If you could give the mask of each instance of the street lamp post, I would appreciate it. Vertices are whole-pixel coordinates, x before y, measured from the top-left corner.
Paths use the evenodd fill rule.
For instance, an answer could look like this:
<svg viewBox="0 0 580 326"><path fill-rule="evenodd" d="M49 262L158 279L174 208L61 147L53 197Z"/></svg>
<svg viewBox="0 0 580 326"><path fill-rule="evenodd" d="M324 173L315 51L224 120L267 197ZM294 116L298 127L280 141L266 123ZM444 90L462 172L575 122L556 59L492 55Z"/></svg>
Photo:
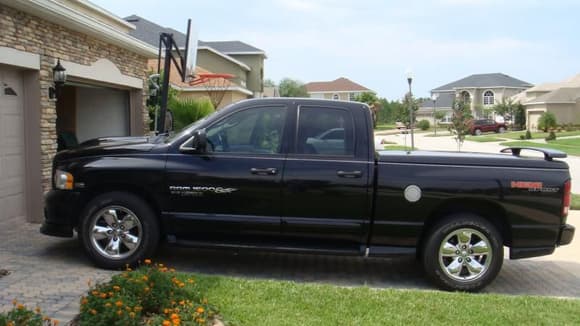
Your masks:
<svg viewBox="0 0 580 326"><path fill-rule="evenodd" d="M409 98L408 97L409 103L410 127L411 135L411 150L414 150L414 116L412 98L412 91L411 87L413 78L412 72L409 70L407 72L407 78L409 90L408 94Z"/></svg>
<svg viewBox="0 0 580 326"><path fill-rule="evenodd" d="M437 134L437 117L436 106L436 102L438 98L438 94L437 93L433 93L431 99L432 97L433 105L433 117L434 127L434 131L435 137Z"/></svg>

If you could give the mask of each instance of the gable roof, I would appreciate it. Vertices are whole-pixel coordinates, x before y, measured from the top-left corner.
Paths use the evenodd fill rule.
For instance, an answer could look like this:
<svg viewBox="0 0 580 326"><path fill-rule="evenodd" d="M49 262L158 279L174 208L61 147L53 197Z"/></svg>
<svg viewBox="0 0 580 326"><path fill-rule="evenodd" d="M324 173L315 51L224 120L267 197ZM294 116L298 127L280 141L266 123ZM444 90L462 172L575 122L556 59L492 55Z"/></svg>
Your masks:
<svg viewBox="0 0 580 326"><path fill-rule="evenodd" d="M136 27L135 30L130 31L129 34L145 42L157 47L159 46L159 35L162 33L172 33L175 41L180 48L184 48L186 41L186 34L171 28L164 27L141 17L136 15L132 15L124 18L128 22L132 24ZM198 40L198 46L203 47L203 46L210 47L224 54L261 54L265 55L264 51L241 41L213 41L209 42Z"/></svg>
<svg viewBox="0 0 580 326"><path fill-rule="evenodd" d="M553 91L538 97L526 103L527 104L548 104L553 103L551 104L562 103L576 103L577 100L580 99L580 88L560 88Z"/></svg>
<svg viewBox="0 0 580 326"><path fill-rule="evenodd" d="M439 93L439 95L435 104L435 105L438 109L441 108L441 109L446 108L451 108L454 100L455 98L455 93L453 92L441 92L443 93ZM433 100L429 99L424 101L420 104L420 109L433 109Z"/></svg>
<svg viewBox="0 0 580 326"><path fill-rule="evenodd" d="M265 52L260 49L243 42L239 41L213 41L209 42L203 41L199 41L198 44L200 46L206 46L211 47L223 53L228 54L265 54Z"/></svg>
<svg viewBox="0 0 580 326"><path fill-rule="evenodd" d="M502 73L490 73L488 74L474 74L469 76L433 89L432 91L446 91L453 90L457 88L470 88L503 87L528 88L533 86L532 84L512 77Z"/></svg>
<svg viewBox="0 0 580 326"><path fill-rule="evenodd" d="M341 77L333 81L311 82L306 84L305 87L309 93L324 92L338 92L353 91L374 92L367 88L344 77Z"/></svg>

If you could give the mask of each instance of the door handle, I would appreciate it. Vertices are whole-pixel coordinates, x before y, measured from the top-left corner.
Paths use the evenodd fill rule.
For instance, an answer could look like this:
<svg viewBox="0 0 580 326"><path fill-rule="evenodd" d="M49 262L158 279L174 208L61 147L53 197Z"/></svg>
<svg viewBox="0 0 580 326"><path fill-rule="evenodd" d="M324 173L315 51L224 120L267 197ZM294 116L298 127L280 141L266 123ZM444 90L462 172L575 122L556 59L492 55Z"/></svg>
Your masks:
<svg viewBox="0 0 580 326"><path fill-rule="evenodd" d="M359 178L362 176L362 172L360 171L343 171L341 170L336 172L339 177L348 178Z"/></svg>
<svg viewBox="0 0 580 326"><path fill-rule="evenodd" d="M257 175L276 175L277 173L278 172L276 168L251 168L250 171L252 174Z"/></svg>

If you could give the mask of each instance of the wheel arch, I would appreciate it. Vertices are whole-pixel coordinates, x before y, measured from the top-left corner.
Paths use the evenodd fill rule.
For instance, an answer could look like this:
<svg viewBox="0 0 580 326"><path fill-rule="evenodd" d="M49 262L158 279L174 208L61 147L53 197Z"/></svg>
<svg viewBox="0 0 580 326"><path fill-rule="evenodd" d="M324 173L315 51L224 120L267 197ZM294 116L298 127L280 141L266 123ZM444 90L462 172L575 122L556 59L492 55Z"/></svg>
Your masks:
<svg viewBox="0 0 580 326"><path fill-rule="evenodd" d="M425 221L419 240L417 250L417 254L419 257L422 253L424 243L427 237L433 228L438 222L451 215L461 213L468 213L476 215L490 222L498 231L502 237L503 245L509 246L511 244L512 234L510 225L507 218L507 214L501 205L493 201L468 198L460 198L446 201L442 203L432 211Z"/></svg>

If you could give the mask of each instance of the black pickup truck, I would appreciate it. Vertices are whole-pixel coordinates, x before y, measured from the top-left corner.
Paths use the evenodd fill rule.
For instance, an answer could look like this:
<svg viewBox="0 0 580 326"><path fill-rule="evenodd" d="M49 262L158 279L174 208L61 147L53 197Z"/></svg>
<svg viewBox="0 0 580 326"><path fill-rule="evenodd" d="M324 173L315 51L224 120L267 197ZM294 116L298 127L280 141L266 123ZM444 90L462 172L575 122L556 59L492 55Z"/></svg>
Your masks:
<svg viewBox="0 0 580 326"><path fill-rule="evenodd" d="M509 153L488 154L420 151L380 151L375 149L370 109L362 103L303 99L256 99L239 102L196 122L175 135L128 138L102 138L86 142L76 149L59 152L53 160L53 189L46 196L45 220L40 232L53 236L72 237L75 229L85 250L97 265L106 268L120 268L151 256L160 241L193 247L262 249L289 252L366 256L415 255L422 262L427 276L439 287L449 290L477 291L490 283L498 274L503 262L503 246L509 247L511 259L551 254L556 247L572 242L575 227L565 224L570 202L570 176L567 164L557 160L563 153L543 149L544 158L522 156L519 148L506 149Z"/></svg>

